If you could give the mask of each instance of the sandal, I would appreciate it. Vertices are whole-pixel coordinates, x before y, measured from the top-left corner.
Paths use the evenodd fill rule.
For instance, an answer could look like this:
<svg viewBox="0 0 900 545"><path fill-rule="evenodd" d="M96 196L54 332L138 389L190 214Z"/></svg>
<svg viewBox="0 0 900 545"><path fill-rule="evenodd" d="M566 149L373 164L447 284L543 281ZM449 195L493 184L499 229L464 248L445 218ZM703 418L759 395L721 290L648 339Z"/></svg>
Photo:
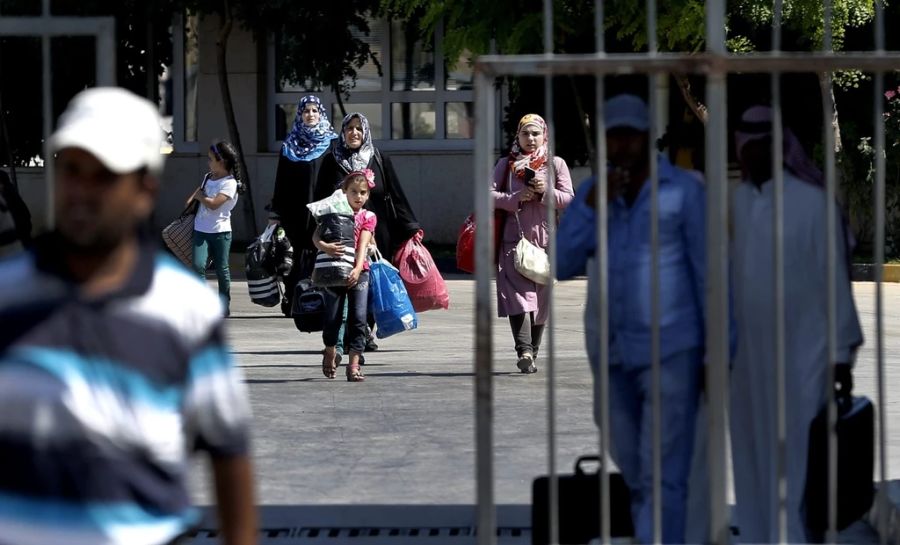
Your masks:
<svg viewBox="0 0 900 545"><path fill-rule="evenodd" d="M333 379L336 378L336 372L338 364L337 356L335 349L331 347L331 352L329 357L329 349L325 348L323 351L322 370L324 376L329 379Z"/></svg>
<svg viewBox="0 0 900 545"><path fill-rule="evenodd" d="M363 382L365 379L365 377L361 371L359 363L350 363L347 368L346 377L348 382Z"/></svg>

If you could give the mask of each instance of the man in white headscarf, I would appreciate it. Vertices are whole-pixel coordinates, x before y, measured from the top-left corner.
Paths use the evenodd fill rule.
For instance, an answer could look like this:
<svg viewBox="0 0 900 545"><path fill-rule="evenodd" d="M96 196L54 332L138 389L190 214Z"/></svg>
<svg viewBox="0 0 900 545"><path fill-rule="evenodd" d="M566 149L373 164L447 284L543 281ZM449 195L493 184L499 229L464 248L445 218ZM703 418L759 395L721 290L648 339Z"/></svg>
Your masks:
<svg viewBox="0 0 900 545"><path fill-rule="evenodd" d="M744 112L736 136L736 148L744 179L734 193L732 258L738 345L731 381L731 432L736 501L736 519L742 543L772 543L778 540L776 365L774 238L773 226L774 188L772 181L772 119L769 107L756 106ZM848 388L854 355L863 339L853 299L849 271L849 237L839 212L834 236L836 257L837 359L829 362L827 321L828 290L827 207L837 205L827 199L820 172L802 150L794 134L785 129L783 173L784 185L784 280L786 395L787 542L796 543L821 539L809 533L802 516L810 423L827 401L827 365L835 364L836 381Z"/></svg>

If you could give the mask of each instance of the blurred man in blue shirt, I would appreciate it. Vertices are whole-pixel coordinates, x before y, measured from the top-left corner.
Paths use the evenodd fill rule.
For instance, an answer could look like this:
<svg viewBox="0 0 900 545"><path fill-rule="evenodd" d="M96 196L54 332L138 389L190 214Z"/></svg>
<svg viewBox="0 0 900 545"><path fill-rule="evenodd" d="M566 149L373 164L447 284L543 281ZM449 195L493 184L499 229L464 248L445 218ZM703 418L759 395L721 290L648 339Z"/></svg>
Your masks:
<svg viewBox="0 0 900 545"><path fill-rule="evenodd" d="M653 542L653 461L651 357L652 319L651 290L652 272L649 117L645 103L634 95L618 95L604 104L608 161L608 256L609 354L611 454L629 486L636 536L640 543ZM704 360L705 190L697 175L673 166L663 155L657 156L659 179L659 322L661 369L662 539L664 543L684 543L688 483ZM596 322L598 294L599 265L594 257L596 246L595 179L583 182L560 224L558 239L558 278L566 279L583 272L588 266L589 283L585 321L588 353L595 376L599 365L599 326ZM600 404L607 400L596 399L595 415Z"/></svg>

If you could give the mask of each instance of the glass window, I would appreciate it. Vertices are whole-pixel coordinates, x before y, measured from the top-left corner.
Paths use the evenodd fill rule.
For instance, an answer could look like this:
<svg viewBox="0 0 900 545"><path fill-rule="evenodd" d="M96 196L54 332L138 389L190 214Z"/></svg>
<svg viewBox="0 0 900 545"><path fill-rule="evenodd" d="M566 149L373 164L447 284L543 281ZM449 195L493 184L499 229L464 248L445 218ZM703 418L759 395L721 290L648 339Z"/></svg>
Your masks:
<svg viewBox="0 0 900 545"><path fill-rule="evenodd" d="M472 102L457 102L453 103L447 103L445 111L446 117L446 131L445 138L452 139L469 139L473 138L472 126L474 106Z"/></svg>
<svg viewBox="0 0 900 545"><path fill-rule="evenodd" d="M435 103L392 103L392 139L429 139L434 138L436 129L435 108Z"/></svg>
<svg viewBox="0 0 900 545"><path fill-rule="evenodd" d="M449 69L445 71L446 75L446 90L469 90L473 89L473 78L471 62L472 62L472 54L466 50L459 57L452 70Z"/></svg>
<svg viewBox="0 0 900 545"><path fill-rule="evenodd" d="M435 76L434 47L426 47L426 45L419 37L418 26L405 24L395 20L391 24L391 89L395 91L414 90L435 90Z"/></svg>
<svg viewBox="0 0 900 545"><path fill-rule="evenodd" d="M280 104L276 105L276 122L275 120L276 140L283 141L292 128L296 116L297 106L299 106L296 103L292 104Z"/></svg>
<svg viewBox="0 0 900 545"><path fill-rule="evenodd" d="M363 103L345 103L344 106L347 113L358 112L362 114L368 119L373 139L379 139L383 138L383 131L382 108L380 103L365 104ZM332 125L337 133L341 130L342 121L344 117L338 104L334 104L332 111Z"/></svg>
<svg viewBox="0 0 900 545"><path fill-rule="evenodd" d="M361 68L357 69L357 79L355 84L352 88L353 91L363 91L370 92L382 90L382 77L378 66L370 57L367 62ZM362 32L356 29L352 29L353 36L360 39L369 45L370 50L379 62L383 62L382 45L384 43L386 36L385 26L382 22L369 20L369 35L367 36Z"/></svg>
<svg viewBox="0 0 900 545"><path fill-rule="evenodd" d="M195 14L187 14L184 20L184 119L184 142L197 142L198 89L199 63L199 17Z"/></svg>

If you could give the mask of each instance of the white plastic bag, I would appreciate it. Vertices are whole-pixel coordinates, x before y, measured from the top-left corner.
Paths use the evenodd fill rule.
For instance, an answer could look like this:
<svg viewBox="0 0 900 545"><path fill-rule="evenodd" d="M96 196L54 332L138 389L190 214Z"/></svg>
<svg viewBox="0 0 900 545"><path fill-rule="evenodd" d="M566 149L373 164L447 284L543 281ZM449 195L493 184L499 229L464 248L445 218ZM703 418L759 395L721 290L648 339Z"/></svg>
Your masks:
<svg viewBox="0 0 900 545"><path fill-rule="evenodd" d="M309 210L314 217L318 218L324 215L329 214L353 215L353 211L345 195L342 190L338 189L330 196L326 198L306 205Z"/></svg>

